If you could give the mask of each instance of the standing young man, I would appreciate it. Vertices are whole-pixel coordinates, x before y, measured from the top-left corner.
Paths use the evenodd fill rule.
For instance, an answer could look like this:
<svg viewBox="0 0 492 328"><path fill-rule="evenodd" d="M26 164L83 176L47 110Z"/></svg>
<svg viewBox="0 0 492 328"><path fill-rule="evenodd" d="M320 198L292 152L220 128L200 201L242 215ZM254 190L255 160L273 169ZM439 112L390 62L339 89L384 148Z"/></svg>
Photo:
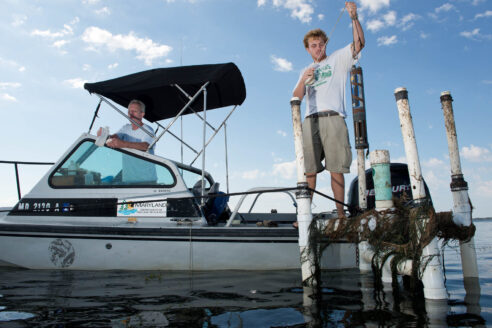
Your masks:
<svg viewBox="0 0 492 328"><path fill-rule="evenodd" d="M348 73L359 58L359 54L365 44L364 34L357 16L357 8L355 2L346 2L346 9L352 20L353 34L353 42L327 56L326 52L327 36L321 29L310 30L305 36L303 41L307 52L311 55L313 62L301 72L299 80L292 95L302 100L307 93L305 119L302 125L306 176L309 188L316 189L316 177L324 168L331 173L331 185L335 199L344 203L345 183L343 173L349 173L352 157L347 128L345 121L346 114L345 107L345 90ZM335 203L339 217L344 217L343 204ZM325 158L325 165L321 163Z"/></svg>

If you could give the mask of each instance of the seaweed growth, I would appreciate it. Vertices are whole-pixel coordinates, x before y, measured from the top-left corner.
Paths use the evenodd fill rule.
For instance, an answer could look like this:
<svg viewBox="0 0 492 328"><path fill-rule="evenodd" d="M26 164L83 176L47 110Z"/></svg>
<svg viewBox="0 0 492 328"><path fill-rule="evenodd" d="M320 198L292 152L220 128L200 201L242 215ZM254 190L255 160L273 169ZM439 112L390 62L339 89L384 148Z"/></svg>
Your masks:
<svg viewBox="0 0 492 328"><path fill-rule="evenodd" d="M454 223L451 212L444 212L436 213L430 202L416 204L403 198L394 198L394 209L382 211L368 210L360 215L348 218L332 219L324 223L315 216L311 224L309 246L305 250L306 254L301 254L301 262L311 256L314 266L314 271L311 281L320 281L320 263L323 252L330 244L339 241L346 241L357 244L363 241L368 242L374 255L372 259L372 265L376 286L381 286L382 271L384 263L391 257L390 265L394 283L398 282L396 278L398 265L408 260L412 262L409 288L412 293L417 293L422 275L428 263L432 260L432 256L422 257L423 249L436 237L443 240L443 247L451 240L469 241L474 235L476 227L472 224L468 227L459 226Z"/></svg>

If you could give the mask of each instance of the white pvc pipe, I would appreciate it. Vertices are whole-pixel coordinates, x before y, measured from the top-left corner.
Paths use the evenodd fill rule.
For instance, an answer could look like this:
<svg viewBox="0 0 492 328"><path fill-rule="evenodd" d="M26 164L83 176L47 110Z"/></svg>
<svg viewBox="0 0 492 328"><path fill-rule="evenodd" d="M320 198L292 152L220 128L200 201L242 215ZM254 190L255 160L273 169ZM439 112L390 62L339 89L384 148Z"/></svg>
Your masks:
<svg viewBox="0 0 492 328"><path fill-rule="evenodd" d="M395 98L396 96L398 110L404 144L410 178L412 195L414 200L418 200L425 199L426 196L422 176L417 147L413 125L408 100L408 94L406 88L397 88L395 91Z"/></svg>
<svg viewBox="0 0 492 328"><path fill-rule="evenodd" d="M357 149L358 176L358 181L359 203L359 207L362 211L363 210L367 209L367 186L366 181L365 166L364 149Z"/></svg>
<svg viewBox="0 0 492 328"><path fill-rule="evenodd" d="M454 116L452 104L453 100L449 91L443 91L440 98L444 116L447 139L451 168L451 189L453 197L453 220L455 224L468 227L472 222L472 212L468 192L468 187L466 182L463 177L461 166L457 136ZM461 258L462 262L463 274L465 278L479 278L477 259L475 248L474 238L472 238L466 243L460 241Z"/></svg>
<svg viewBox="0 0 492 328"><path fill-rule="evenodd" d="M412 195L415 202L423 201L426 197L417 148L412 119L408 99L408 91L404 88L397 88L394 92L398 110L401 127L408 167L411 184ZM424 295L426 299L447 299L447 292L444 284L444 280L438 247L437 238L434 238L423 250L421 262L426 265L422 277L422 282L424 286ZM422 218L424 221L429 219Z"/></svg>
<svg viewBox="0 0 492 328"><path fill-rule="evenodd" d="M298 209L297 222L298 220L299 243L301 258L301 269L303 282L317 284L312 278L314 273L314 263L313 252L309 250L309 227L312 221L311 205L310 192L305 189L303 190L299 190L296 194ZM305 169L303 148L301 119L300 106L301 102L298 97L293 97L291 100L292 120L293 124L294 140L296 157L297 175L297 181L298 187L307 187L307 182L305 174Z"/></svg>
<svg viewBox="0 0 492 328"><path fill-rule="evenodd" d="M394 257L395 256L391 255L387 259L382 267L382 281L385 283L392 283L391 262ZM410 276L412 273L412 260L408 260L400 261L397 266L397 274L402 275L406 275ZM367 248L363 252L359 254L360 263L362 259L365 263L372 263L373 257L374 259L375 253L371 249ZM376 259L379 264L382 259Z"/></svg>

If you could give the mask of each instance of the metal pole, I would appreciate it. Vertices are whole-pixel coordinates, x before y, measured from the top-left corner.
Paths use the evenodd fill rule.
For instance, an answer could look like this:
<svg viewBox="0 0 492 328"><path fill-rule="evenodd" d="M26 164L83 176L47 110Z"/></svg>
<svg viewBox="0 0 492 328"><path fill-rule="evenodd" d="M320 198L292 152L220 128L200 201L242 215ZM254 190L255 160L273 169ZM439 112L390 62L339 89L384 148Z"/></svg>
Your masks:
<svg viewBox="0 0 492 328"><path fill-rule="evenodd" d="M426 200L426 196L421 171L416 142L411 114L408 99L408 91L404 88L397 88L394 92L398 110L405 150L407 159L413 199L415 203L422 203ZM441 263L440 254L436 237L422 250L422 263L426 264L425 269L422 275L422 282L424 286L424 297L427 299L447 299L447 293L444 284L444 280ZM423 221L429 218L422 217Z"/></svg>
<svg viewBox="0 0 492 328"><path fill-rule="evenodd" d="M181 134L180 139L183 140L183 116L181 116L180 119L180 123L181 127L180 125L181 130L180 132ZM184 164L184 159L183 154L184 156L183 149L183 144L181 141L181 163Z"/></svg>
<svg viewBox="0 0 492 328"><path fill-rule="evenodd" d="M89 128L88 133L92 132L91 131L96 118L102 102L102 99L100 99L100 100L95 111L92 121Z"/></svg>
<svg viewBox="0 0 492 328"><path fill-rule="evenodd" d="M17 188L18 198L20 201L21 197L20 185L19 178L18 167L17 163L14 163L16 178Z"/></svg>
<svg viewBox="0 0 492 328"><path fill-rule="evenodd" d="M225 122L224 124L224 128L225 146L225 156L226 174L226 179L227 193L229 193L229 182L228 163L228 152L227 133L227 126Z"/></svg>
<svg viewBox="0 0 492 328"><path fill-rule="evenodd" d="M204 183L205 177L204 178L205 170L205 162L206 148L205 150L206 144L206 115L207 109L206 111L207 101L206 103L207 95L207 91L206 86L203 90L204 99L203 108L204 118L203 123L204 121L203 128L203 145L202 152L203 150L202 157L202 181L201 196L202 194L201 203L202 207L205 203L205 198L203 197L205 194L205 181Z"/></svg>
<svg viewBox="0 0 492 328"><path fill-rule="evenodd" d="M462 226L470 226L472 223L472 212L469 199L467 182L464 180L461 167L455 122L452 104L453 100L449 91L443 91L440 98L444 115L445 124L451 167L451 178L452 180L450 185L453 197L453 219L456 224ZM464 278L479 278L474 238L472 237L467 243L460 241L461 258Z"/></svg>
<svg viewBox="0 0 492 328"><path fill-rule="evenodd" d="M315 286L317 283L314 279L314 258L310 248L311 246L316 247L315 245L310 245L310 238L309 227L312 221L311 204L310 194L307 189L307 180L305 174L305 169L303 148L300 106L301 102L299 98L293 97L290 102L291 104L296 160L297 172L297 186L304 189L299 190L296 194L298 209L297 222L298 220L299 241L302 278L304 284Z"/></svg>
<svg viewBox="0 0 492 328"><path fill-rule="evenodd" d="M149 149L153 147L156 142L166 133L175 122L178 118L194 101L207 86L211 83L210 82L206 82L195 94L173 119L172 120L158 137L154 139L153 143L149 146ZM206 98L205 96L204 99Z"/></svg>

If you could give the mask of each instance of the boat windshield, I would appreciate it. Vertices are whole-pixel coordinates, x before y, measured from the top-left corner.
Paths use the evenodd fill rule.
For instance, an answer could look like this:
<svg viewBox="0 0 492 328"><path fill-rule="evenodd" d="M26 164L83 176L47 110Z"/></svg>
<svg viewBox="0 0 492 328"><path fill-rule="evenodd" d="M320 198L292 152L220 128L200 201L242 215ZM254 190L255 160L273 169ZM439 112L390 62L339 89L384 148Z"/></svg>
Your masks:
<svg viewBox="0 0 492 328"><path fill-rule="evenodd" d="M124 151L120 149L114 149L106 147L99 147L95 145L93 140L85 140L77 146L75 150L70 154L50 177L49 182L52 187L57 188L105 188L122 187L127 188L136 187L140 188L145 187L173 187L176 183L176 179L170 168L163 164L153 162L148 159Z"/></svg>
<svg viewBox="0 0 492 328"><path fill-rule="evenodd" d="M179 171L184 181L186 186L190 189L198 185L198 183L201 187L201 184L202 176L200 172L196 172L183 168L179 167ZM211 183L208 176L205 176L205 189L206 189L210 188L211 184Z"/></svg>

